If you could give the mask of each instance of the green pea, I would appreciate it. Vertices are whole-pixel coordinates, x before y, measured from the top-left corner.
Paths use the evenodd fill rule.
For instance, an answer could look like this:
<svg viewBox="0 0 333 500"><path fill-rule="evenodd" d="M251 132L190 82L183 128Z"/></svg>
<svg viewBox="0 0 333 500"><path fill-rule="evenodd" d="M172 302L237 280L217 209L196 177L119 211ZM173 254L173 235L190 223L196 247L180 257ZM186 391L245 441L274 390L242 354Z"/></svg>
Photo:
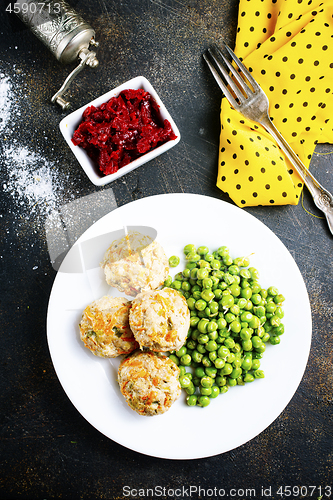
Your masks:
<svg viewBox="0 0 333 500"><path fill-rule="evenodd" d="M179 376L185 375L186 373L186 367L184 366L179 366L180 373Z"/></svg>
<svg viewBox="0 0 333 500"><path fill-rule="evenodd" d="M225 314L225 320L228 322L226 323L230 323L233 322L236 318L237 317L233 314L228 312L228 313Z"/></svg>
<svg viewBox="0 0 333 500"><path fill-rule="evenodd" d="M241 293L241 289L239 285L234 283L230 285L229 289L231 293L234 297L238 297Z"/></svg>
<svg viewBox="0 0 333 500"><path fill-rule="evenodd" d="M253 359L252 362L252 367L250 367L254 370L258 370L260 366L260 360L258 359Z"/></svg>
<svg viewBox="0 0 333 500"><path fill-rule="evenodd" d="M206 387L211 387L213 384L213 380L212 378L208 376L205 376L201 378L201 383L202 387L208 388Z"/></svg>
<svg viewBox="0 0 333 500"><path fill-rule="evenodd" d="M239 321L237 320L235 320L230 323L230 330L235 333L239 333L241 330L241 325Z"/></svg>
<svg viewBox="0 0 333 500"><path fill-rule="evenodd" d="M201 318L197 325L197 329L198 329L200 333L205 333L207 332L207 328L209 321L207 318Z"/></svg>
<svg viewBox="0 0 333 500"><path fill-rule="evenodd" d="M192 361L191 355L190 354L187 354L183 355L180 359L180 363L185 366L190 366Z"/></svg>
<svg viewBox="0 0 333 500"><path fill-rule="evenodd" d="M190 262L196 262L200 260L200 255L199 255L195 252L190 252L186 254L186 260Z"/></svg>
<svg viewBox="0 0 333 500"><path fill-rule="evenodd" d="M242 346L245 351L249 351L252 350L252 342L249 338L249 340L243 340L242 342Z"/></svg>
<svg viewBox="0 0 333 500"><path fill-rule="evenodd" d="M219 357L217 357L214 362L215 367L218 369L222 369L225 365L225 361Z"/></svg>
<svg viewBox="0 0 333 500"><path fill-rule="evenodd" d="M208 396L210 395L212 391L211 387L203 387L201 384L199 387L200 394L203 395Z"/></svg>
<svg viewBox="0 0 333 500"><path fill-rule="evenodd" d="M236 386L237 384L237 380L229 377L228 376L227 383L230 387Z"/></svg>
<svg viewBox="0 0 333 500"><path fill-rule="evenodd" d="M184 248L183 250L184 254L188 254L187 253L196 251L196 248L194 244L187 244Z"/></svg>
<svg viewBox="0 0 333 500"><path fill-rule="evenodd" d="M205 371L206 375L212 378L213 379L215 378L217 374L217 370L216 367L211 366L209 367L205 367Z"/></svg>
<svg viewBox="0 0 333 500"><path fill-rule="evenodd" d="M199 379L200 377L200 379L206 375L205 370L204 368L200 366L195 369L195 374Z"/></svg>
<svg viewBox="0 0 333 500"><path fill-rule="evenodd" d="M274 301L275 303L280 305L281 304L284 302L285 298L282 294L278 294L274 296Z"/></svg>
<svg viewBox="0 0 333 500"><path fill-rule="evenodd" d="M253 382L254 380L254 376L252 374L248 373L246 373L243 378L244 382L249 383L249 382Z"/></svg>
<svg viewBox="0 0 333 500"><path fill-rule="evenodd" d="M250 299L252 295L252 291L251 288L247 287L248 288L242 288L240 294L241 297L246 299Z"/></svg>
<svg viewBox="0 0 333 500"><path fill-rule="evenodd" d="M248 270L249 270L251 274L251 278L254 280L260 279L259 278L259 273L257 269L253 267L249 267Z"/></svg>
<svg viewBox="0 0 333 500"><path fill-rule="evenodd" d="M242 373L242 369L240 368L234 368L230 374L230 377L234 379L237 379Z"/></svg>
<svg viewBox="0 0 333 500"><path fill-rule="evenodd" d="M241 277L247 280L251 278L251 274L249 270L244 268L245 269L241 269L239 274L240 274Z"/></svg>
<svg viewBox="0 0 333 500"><path fill-rule="evenodd" d="M259 305L261 303L262 299L261 295L258 293L253 293L251 297L251 300L254 305Z"/></svg>
<svg viewBox="0 0 333 500"><path fill-rule="evenodd" d="M263 343L260 337L258 336L252 336L252 344L255 349L256 349L262 346Z"/></svg>
<svg viewBox="0 0 333 500"><path fill-rule="evenodd" d="M215 361L217 358L217 354L216 350L214 351L212 351L208 352L208 356L211 362L212 361L215 365Z"/></svg>
<svg viewBox="0 0 333 500"><path fill-rule="evenodd" d="M205 254L204 258L207 262L211 262L214 258L214 256L212 254L208 253L206 254Z"/></svg>
<svg viewBox="0 0 333 500"><path fill-rule="evenodd" d="M253 373L254 377L257 378L264 378L265 376L263 370L255 370Z"/></svg>
<svg viewBox="0 0 333 500"><path fill-rule="evenodd" d="M222 345L218 350L217 352L218 356L219 357L223 359L227 357L230 353L230 351L226 346Z"/></svg>
<svg viewBox="0 0 333 500"><path fill-rule="evenodd" d="M192 328L197 326L197 325L200 320L200 318L198 316L194 315L193 314L190 318L190 325Z"/></svg>
<svg viewBox="0 0 333 500"><path fill-rule="evenodd" d="M207 306L207 302L201 299L197 300L195 304L195 308L200 311L203 311L206 307Z"/></svg>
<svg viewBox="0 0 333 500"><path fill-rule="evenodd" d="M230 375L231 372L232 374L233 369L232 365L228 363L227 362L223 368L222 368L220 372L221 372L221 375Z"/></svg>
<svg viewBox="0 0 333 500"><path fill-rule="evenodd" d="M168 357L177 365L179 365L179 358L175 355L172 354Z"/></svg>
<svg viewBox="0 0 333 500"><path fill-rule="evenodd" d="M200 281L201 280L208 278L209 274L209 270L207 268L203 267L197 270L197 277Z"/></svg>
<svg viewBox="0 0 333 500"><path fill-rule="evenodd" d="M227 382L226 377L222 376L218 376L217 378L216 376L215 383L220 387L221 387L225 386Z"/></svg>
<svg viewBox="0 0 333 500"><path fill-rule="evenodd" d="M221 264L220 260L218 260L214 258L210 263L211 268L214 270L219 270L221 268Z"/></svg>
<svg viewBox="0 0 333 500"><path fill-rule="evenodd" d="M186 387L190 386L191 382L191 379L186 375L182 375L179 377L179 381L182 388L186 388Z"/></svg>
<svg viewBox="0 0 333 500"><path fill-rule="evenodd" d="M210 340L214 340L215 341L217 340L219 335L217 330L215 330L213 331L208 333L208 336Z"/></svg>
<svg viewBox="0 0 333 500"><path fill-rule="evenodd" d="M216 351L218 347L217 343L213 340L209 340L206 345L206 347L205 345L207 351L209 352L214 351Z"/></svg>
<svg viewBox="0 0 333 500"><path fill-rule="evenodd" d="M241 366L244 371L249 371L251 369L252 365L252 358L245 356L242 362Z"/></svg>
<svg viewBox="0 0 333 500"><path fill-rule="evenodd" d="M207 334L203 333L199 335L197 339L198 343L203 345L207 344L207 343L209 340L209 338Z"/></svg>
<svg viewBox="0 0 333 500"><path fill-rule="evenodd" d="M217 385L213 385L211 389L212 389L212 391L210 395L210 398L214 398L213 399L217 397L220 393L219 387Z"/></svg>
<svg viewBox="0 0 333 500"><path fill-rule="evenodd" d="M209 250L207 246L199 246L197 249L197 253L202 256L203 255L205 255L209 253Z"/></svg>
<svg viewBox="0 0 333 500"><path fill-rule="evenodd" d="M164 282L164 286L166 287L170 287L171 283L172 285L173 280L171 276L168 276Z"/></svg>
<svg viewBox="0 0 333 500"><path fill-rule="evenodd" d="M273 336L275 337L271 337L270 340L269 340L272 345L278 345L280 342L280 337L278 336Z"/></svg>
<svg viewBox="0 0 333 500"><path fill-rule="evenodd" d="M204 278L202 281L202 285L203 289L207 289L210 290L212 288L213 284L213 280L210 278Z"/></svg>
<svg viewBox="0 0 333 500"><path fill-rule="evenodd" d="M186 346L182 346L177 352L176 350L176 356L177 354L178 358L181 358L185 353L186 355L187 350Z"/></svg>
<svg viewBox="0 0 333 500"><path fill-rule="evenodd" d="M195 348L192 352L191 357L192 355L192 360L196 363L201 363L203 355L204 354L199 353Z"/></svg>
<svg viewBox="0 0 333 500"><path fill-rule="evenodd" d="M205 346L201 344L198 344L197 347L197 351L201 354L205 354L206 352Z"/></svg>
<svg viewBox="0 0 333 500"><path fill-rule="evenodd" d="M191 395L187 396L186 401L187 405L190 406L196 406L197 404L197 399L198 399L196 395L192 394L194 395Z"/></svg>
<svg viewBox="0 0 333 500"><path fill-rule="evenodd" d="M210 403L210 398L206 396L200 396L197 401L197 404L202 407L205 407L209 405Z"/></svg>
<svg viewBox="0 0 333 500"><path fill-rule="evenodd" d="M227 349L232 349L235 345L235 341L231 338L226 338L224 342L225 347L229 348Z"/></svg>
<svg viewBox="0 0 333 500"><path fill-rule="evenodd" d="M212 300L209 304L209 308L210 314L208 315L212 316L216 316L218 313L219 309L219 305L216 301Z"/></svg>
<svg viewBox="0 0 333 500"><path fill-rule="evenodd" d="M215 298L215 296L211 289L204 289L201 294L202 299L208 303Z"/></svg>

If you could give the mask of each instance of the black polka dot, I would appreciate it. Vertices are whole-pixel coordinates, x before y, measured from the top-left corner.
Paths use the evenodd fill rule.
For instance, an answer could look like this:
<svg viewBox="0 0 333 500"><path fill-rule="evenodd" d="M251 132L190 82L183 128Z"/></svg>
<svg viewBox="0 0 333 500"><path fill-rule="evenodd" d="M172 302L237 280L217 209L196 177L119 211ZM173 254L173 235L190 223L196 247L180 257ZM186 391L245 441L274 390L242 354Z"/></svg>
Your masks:
<svg viewBox="0 0 333 500"><path fill-rule="evenodd" d="M257 17L261 14L260 13L259 11L256 11L255 14Z"/></svg>
<svg viewBox="0 0 333 500"><path fill-rule="evenodd" d="M305 77L305 81L310 81L311 77L310 76L306 76L308 77Z"/></svg>
<svg viewBox="0 0 333 500"><path fill-rule="evenodd" d="M276 72L275 74L278 78L280 76L280 72Z"/></svg>
<svg viewBox="0 0 333 500"><path fill-rule="evenodd" d="M232 159L236 159L237 158L237 154L235 152L232 157L234 158Z"/></svg>
<svg viewBox="0 0 333 500"><path fill-rule="evenodd" d="M243 150L244 150L244 146L242 145L240 145L240 149Z"/></svg>
<svg viewBox="0 0 333 500"><path fill-rule="evenodd" d="M253 197L257 197L258 195L258 193L257 192L253 192L252 196L253 194Z"/></svg>
<svg viewBox="0 0 333 500"><path fill-rule="evenodd" d="M225 161L222 161L221 164L221 166L224 166L225 165Z"/></svg>
<svg viewBox="0 0 333 500"><path fill-rule="evenodd" d="M235 130L233 130L232 133L232 135L237 135L237 131Z"/></svg>
<svg viewBox="0 0 333 500"><path fill-rule="evenodd" d="M238 168L237 170L236 168L234 171L234 174L238 174L239 172Z"/></svg>
<svg viewBox="0 0 333 500"><path fill-rule="evenodd" d="M241 200L241 204L246 204L246 201L245 200Z"/></svg>
<svg viewBox="0 0 333 500"><path fill-rule="evenodd" d="M282 59L283 62L287 62L288 60L288 59L285 55Z"/></svg>
<svg viewBox="0 0 333 500"><path fill-rule="evenodd" d="M272 86L270 86L269 89L270 91L274 91L274 87Z"/></svg>
<svg viewBox="0 0 333 500"><path fill-rule="evenodd" d="M295 79L295 74L291 74L290 77L290 79L293 79L291 80Z"/></svg>
<svg viewBox="0 0 333 500"><path fill-rule="evenodd" d="M295 47L296 46L296 42L294 40L291 44L291 47Z"/></svg>
<svg viewBox="0 0 333 500"><path fill-rule="evenodd" d="M254 179L251 175L248 179L251 183Z"/></svg>
<svg viewBox="0 0 333 500"><path fill-rule="evenodd" d="M223 182L226 180L226 176L222 176L221 179Z"/></svg>
<svg viewBox="0 0 333 500"><path fill-rule="evenodd" d="M249 30L252 32L254 31L254 27L252 25Z"/></svg>
<svg viewBox="0 0 333 500"><path fill-rule="evenodd" d="M292 134L293 137L296 137L297 135L296 131L295 133L294 131Z"/></svg>
<svg viewBox="0 0 333 500"><path fill-rule="evenodd" d="M303 107L307 107L308 106L308 102L304 101L306 102L303 102Z"/></svg>
<svg viewBox="0 0 333 500"><path fill-rule="evenodd" d="M315 61L314 62L314 66L318 66L319 65L319 61L317 60Z"/></svg>
<svg viewBox="0 0 333 500"><path fill-rule="evenodd" d="M311 44L307 44L306 47L308 49L309 49L313 46Z"/></svg>
<svg viewBox="0 0 333 500"><path fill-rule="evenodd" d="M310 90L310 92L314 92L315 90L315 88L313 86Z"/></svg>
<svg viewBox="0 0 333 500"><path fill-rule="evenodd" d="M301 122L302 120L302 118L301 117L297 117L297 122Z"/></svg>
<svg viewBox="0 0 333 500"><path fill-rule="evenodd" d="M275 40L275 37L271 37L270 40L272 42L276 41Z"/></svg>
<svg viewBox="0 0 333 500"><path fill-rule="evenodd" d="M260 155L260 153L259 152L255 152L255 154L258 158Z"/></svg>
<svg viewBox="0 0 333 500"><path fill-rule="evenodd" d="M261 172L264 173L266 172L265 168L261 168Z"/></svg>
<svg viewBox="0 0 333 500"><path fill-rule="evenodd" d="M241 185L239 184L237 184L236 187L237 190L240 190L241 189Z"/></svg>
<svg viewBox="0 0 333 500"><path fill-rule="evenodd" d="M290 37L292 33L289 31L286 33L287 38L288 37Z"/></svg>
<svg viewBox="0 0 333 500"><path fill-rule="evenodd" d="M265 75L266 73L267 72L263 69L262 71L261 69L261 74Z"/></svg>
<svg viewBox="0 0 333 500"><path fill-rule="evenodd" d="M280 181L282 181L282 176L280 175L276 178Z"/></svg>
<svg viewBox="0 0 333 500"><path fill-rule="evenodd" d="M316 36L320 36L322 34L320 32L316 32L315 34Z"/></svg>
<svg viewBox="0 0 333 500"><path fill-rule="evenodd" d="M244 10L241 14L242 17L244 17L246 13L245 12Z"/></svg>
<svg viewBox="0 0 333 500"><path fill-rule="evenodd" d="M270 202L272 204L274 204L274 200L271 199Z"/></svg>
<svg viewBox="0 0 333 500"><path fill-rule="evenodd" d="M326 46L325 44L322 48L322 50L326 51L328 48L327 44Z"/></svg>
<svg viewBox="0 0 333 500"><path fill-rule="evenodd" d="M283 197L286 197L287 195L286 191L285 193L284 191L282 194Z"/></svg>
<svg viewBox="0 0 333 500"><path fill-rule="evenodd" d="M276 162L273 160L271 161L272 165L276 165Z"/></svg>
<svg viewBox="0 0 333 500"><path fill-rule="evenodd" d="M302 64L304 61L301 57L298 61L299 64Z"/></svg>
<svg viewBox="0 0 333 500"><path fill-rule="evenodd" d="M283 95L286 95L287 93L287 89L283 89L282 92Z"/></svg>
<svg viewBox="0 0 333 500"><path fill-rule="evenodd" d="M270 189L270 185L268 184L266 184L265 187L268 191Z"/></svg>
<svg viewBox="0 0 333 500"><path fill-rule="evenodd" d="M245 160L245 165L249 165L249 161L247 160Z"/></svg>

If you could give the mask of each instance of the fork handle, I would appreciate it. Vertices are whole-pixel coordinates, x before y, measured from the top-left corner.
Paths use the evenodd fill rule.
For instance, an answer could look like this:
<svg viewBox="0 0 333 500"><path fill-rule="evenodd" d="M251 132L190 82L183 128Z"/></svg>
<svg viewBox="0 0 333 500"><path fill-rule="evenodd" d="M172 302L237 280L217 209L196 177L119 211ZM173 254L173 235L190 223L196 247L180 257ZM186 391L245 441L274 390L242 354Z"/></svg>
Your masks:
<svg viewBox="0 0 333 500"><path fill-rule="evenodd" d="M308 189L312 196L316 206L325 214L330 231L333 236L333 197L331 193L324 188L304 165L277 129L267 114L267 116L264 116L260 122L264 127L272 136L290 161Z"/></svg>

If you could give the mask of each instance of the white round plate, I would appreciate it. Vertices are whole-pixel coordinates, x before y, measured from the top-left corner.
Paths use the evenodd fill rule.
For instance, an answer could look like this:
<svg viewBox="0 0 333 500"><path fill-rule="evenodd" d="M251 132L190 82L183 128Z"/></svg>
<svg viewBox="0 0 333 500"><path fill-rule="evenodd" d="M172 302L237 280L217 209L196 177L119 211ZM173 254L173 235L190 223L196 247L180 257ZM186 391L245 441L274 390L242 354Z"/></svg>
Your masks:
<svg viewBox="0 0 333 500"><path fill-rule="evenodd" d="M306 288L297 265L284 245L265 225L245 211L231 204L209 197L192 194L166 194L141 199L121 207L103 217L87 230L69 252L56 277L50 297L47 322L47 333L50 352L57 375L70 400L87 421L107 437L128 448L147 455L169 459L197 459L224 453L246 443L264 430L279 416L294 394L302 378L307 362L311 341L311 312ZM266 377L242 386L231 387L226 394L220 395L204 408L186 406L184 393L168 412L154 417L141 416L129 408L120 392L117 382L117 371L120 360L116 358L110 360L96 357L80 342L78 325L83 310L89 303L106 294L121 295L106 284L99 264L108 245L115 239L110 234L110 241L107 245L101 236L121 229L125 226L149 226L157 231L157 239L164 248L168 256L175 255L182 257L183 247L189 243L208 246L212 251L223 245L229 246L231 257L251 255L251 265L260 271L260 285L266 288L271 285L277 286L286 299L284 303L285 316L283 320L285 331L280 344L275 346L268 345L261 364ZM103 245L94 244L86 272L68 272L68 262L74 262L73 256L79 245L91 240L95 242L104 241ZM185 267L183 257L180 266L171 270L173 275ZM214 433L208 432L214 421ZM226 422L229 430L225 431Z"/></svg>

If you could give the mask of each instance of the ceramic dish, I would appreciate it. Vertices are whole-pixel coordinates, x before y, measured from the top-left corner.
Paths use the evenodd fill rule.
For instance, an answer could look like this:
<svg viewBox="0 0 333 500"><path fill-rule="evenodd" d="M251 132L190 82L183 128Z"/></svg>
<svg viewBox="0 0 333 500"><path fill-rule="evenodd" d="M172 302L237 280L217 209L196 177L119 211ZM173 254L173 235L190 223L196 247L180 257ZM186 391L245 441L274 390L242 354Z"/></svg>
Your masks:
<svg viewBox="0 0 333 500"><path fill-rule="evenodd" d="M81 414L99 431L118 443L135 451L156 457L172 459L197 459L226 452L246 443L267 428L280 414L292 398L302 378L307 362L311 340L311 314L307 291L298 267L287 249L271 230L244 210L213 198L191 194L165 194L141 199L120 207L102 218L90 227L72 248L67 257L92 240L90 259L82 273L66 268L65 262L56 276L49 302L47 325L48 344L55 369L65 392ZM206 245L212 250L224 245L228 246L232 257L251 255L251 265L260 271L260 284L264 287L275 285L286 298L284 305L284 318L285 332L279 345L267 347L261 366L266 377L244 386L231 387L226 394L220 395L206 408L186 406L185 392L167 413L152 417L141 416L129 408L120 392L117 382L117 374L120 358L110 360L97 358L85 348L79 337L78 324L85 305L107 293L119 297L119 292L107 286L99 264L109 240L115 240L111 233L125 226L146 226L157 230L157 239L163 246L168 256L175 255L181 256L185 244ZM199 229L196 217L186 214L196 214L199 206L201 213L209 214ZM173 275L184 268L184 258L177 268L171 270ZM205 431L211 427L213 421L215 428L208 436ZM228 422L228 431L223 430ZM95 245L99 239L103 244Z"/></svg>
<svg viewBox="0 0 333 500"><path fill-rule="evenodd" d="M88 177L93 184L100 186L108 184L137 168L163 153L167 151L178 143L180 139L180 133L176 125L155 90L146 78L140 76L126 82L120 86L99 97L68 115L60 123L60 130L73 153ZM82 113L87 107L92 105L97 107L114 97L118 96L120 92L127 89L143 89L150 93L159 106L160 115L162 120L167 119L170 123L173 131L177 139L171 140L152 150L110 175L103 175L95 164L87 154L83 148L74 145L71 140L76 129L82 120Z"/></svg>

